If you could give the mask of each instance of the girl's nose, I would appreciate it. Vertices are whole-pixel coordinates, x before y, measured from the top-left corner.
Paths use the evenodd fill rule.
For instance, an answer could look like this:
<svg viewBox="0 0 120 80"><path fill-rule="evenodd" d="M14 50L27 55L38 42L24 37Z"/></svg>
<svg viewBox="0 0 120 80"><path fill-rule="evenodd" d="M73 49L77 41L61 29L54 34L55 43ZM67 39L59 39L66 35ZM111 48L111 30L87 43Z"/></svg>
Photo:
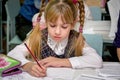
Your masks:
<svg viewBox="0 0 120 80"><path fill-rule="evenodd" d="M56 27L55 32L56 35L59 35L61 32L60 27Z"/></svg>

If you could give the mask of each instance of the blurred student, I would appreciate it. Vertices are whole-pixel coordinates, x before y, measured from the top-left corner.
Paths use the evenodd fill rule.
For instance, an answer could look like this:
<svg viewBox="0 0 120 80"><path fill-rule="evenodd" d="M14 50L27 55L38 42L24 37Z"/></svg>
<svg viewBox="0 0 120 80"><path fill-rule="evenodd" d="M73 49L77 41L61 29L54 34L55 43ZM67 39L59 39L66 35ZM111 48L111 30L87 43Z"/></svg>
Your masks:
<svg viewBox="0 0 120 80"><path fill-rule="evenodd" d="M116 35L113 43L116 48L117 48L117 53L119 61L120 61L120 12L119 15L118 22Z"/></svg>
<svg viewBox="0 0 120 80"><path fill-rule="evenodd" d="M24 1L22 5L19 13L17 17L16 18L16 26L17 26L16 30L17 34L21 40L24 40L25 39L27 34L32 28L32 18L34 15L34 14L39 12L39 7L38 9L35 5L37 4L35 4L36 2L35 1L37 0L24 0ZM40 2L41 0L38 1Z"/></svg>

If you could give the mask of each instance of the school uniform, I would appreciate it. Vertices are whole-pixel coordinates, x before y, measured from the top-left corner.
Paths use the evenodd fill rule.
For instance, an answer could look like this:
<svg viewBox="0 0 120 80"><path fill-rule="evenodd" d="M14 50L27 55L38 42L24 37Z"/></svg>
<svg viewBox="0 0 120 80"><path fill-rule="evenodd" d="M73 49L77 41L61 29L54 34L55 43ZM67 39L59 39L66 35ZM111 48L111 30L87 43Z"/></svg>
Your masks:
<svg viewBox="0 0 120 80"><path fill-rule="evenodd" d="M70 53L69 53L72 43L75 43L73 42L75 38L75 37L79 36L75 34L79 34L76 31L72 30L71 29L70 33L69 37L68 37L64 40L59 43L55 42L48 34L47 29L43 29L45 30L42 30L42 34L45 36L42 36L42 47L41 54L42 58L46 58L47 57L52 56L60 58L68 58L72 66L72 68L82 68L87 67L98 68L102 66L102 59L94 49L92 48L85 42L85 45L82 52L82 56L75 56L74 51L73 49ZM17 46L12 50L8 53L8 56L10 56L21 61L22 65L26 64L27 63L31 61L27 59L26 58L26 57L29 53L27 49L24 44L21 44Z"/></svg>

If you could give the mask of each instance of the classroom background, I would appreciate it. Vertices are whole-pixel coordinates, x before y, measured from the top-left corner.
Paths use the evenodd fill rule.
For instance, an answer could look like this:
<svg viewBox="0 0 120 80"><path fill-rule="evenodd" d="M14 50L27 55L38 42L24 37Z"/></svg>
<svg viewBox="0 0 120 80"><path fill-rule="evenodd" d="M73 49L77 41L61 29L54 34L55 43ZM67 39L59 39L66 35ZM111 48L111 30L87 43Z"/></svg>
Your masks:
<svg viewBox="0 0 120 80"><path fill-rule="evenodd" d="M113 45L112 43L114 39L115 36L113 35L115 32L116 31L112 29L111 30L112 26L111 20L112 22L111 15L112 15L109 9L112 8L108 5L108 1L110 0L85 0L85 1L89 8L91 12L93 19L93 20L89 22L89 21L85 24L87 31L86 29L86 33L88 31L90 32L85 34L98 34L102 36L103 41L101 49L102 49L102 57L104 61L110 61L114 62L118 61L116 50L116 49ZM17 36L16 38L15 27L15 21L11 22L8 21L9 17L11 18L10 14L9 16L8 14L6 10L7 10L5 6L7 1L9 0L0 0L0 53L8 54L6 53L17 45L21 43L21 42ZM12 4L17 6L16 7L13 12L13 13L15 12L16 16L19 12L19 9L22 5L24 1L25 0L13 0L12 3ZM17 1L19 3L17 3L13 1ZM15 14L13 18L14 20L15 18ZM90 26L88 29L87 26ZM11 25L13 25L12 27L11 29ZM97 43L99 43L98 41Z"/></svg>

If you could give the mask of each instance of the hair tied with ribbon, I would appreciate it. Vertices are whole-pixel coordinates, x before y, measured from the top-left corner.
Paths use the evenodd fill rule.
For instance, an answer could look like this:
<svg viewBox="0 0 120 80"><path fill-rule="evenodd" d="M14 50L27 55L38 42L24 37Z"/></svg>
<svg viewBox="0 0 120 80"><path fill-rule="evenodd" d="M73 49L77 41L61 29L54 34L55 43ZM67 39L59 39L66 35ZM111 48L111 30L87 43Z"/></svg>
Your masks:
<svg viewBox="0 0 120 80"><path fill-rule="evenodd" d="M37 17L37 22L40 22L41 18L39 17Z"/></svg>
<svg viewBox="0 0 120 80"><path fill-rule="evenodd" d="M82 33L83 33L83 27L81 25L79 28L79 32Z"/></svg>
<svg viewBox="0 0 120 80"><path fill-rule="evenodd" d="M73 2L75 5L78 1L79 0L73 0Z"/></svg>

